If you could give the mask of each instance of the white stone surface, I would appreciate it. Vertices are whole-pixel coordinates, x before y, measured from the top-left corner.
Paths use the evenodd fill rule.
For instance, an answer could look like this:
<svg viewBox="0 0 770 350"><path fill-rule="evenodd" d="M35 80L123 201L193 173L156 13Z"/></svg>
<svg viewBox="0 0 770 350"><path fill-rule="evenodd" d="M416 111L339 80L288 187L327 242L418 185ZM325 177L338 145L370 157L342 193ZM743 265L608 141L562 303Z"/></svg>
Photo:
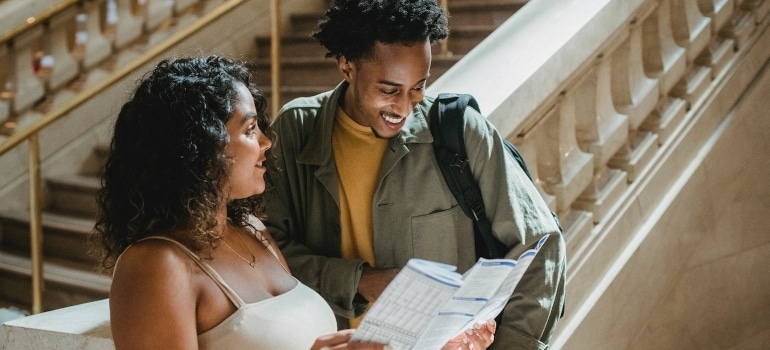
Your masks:
<svg viewBox="0 0 770 350"><path fill-rule="evenodd" d="M109 320L109 311L108 298L98 301L82 304L25 317L3 323L0 329L0 350L30 349L44 350L49 349L60 349L97 350L114 349Z"/></svg>

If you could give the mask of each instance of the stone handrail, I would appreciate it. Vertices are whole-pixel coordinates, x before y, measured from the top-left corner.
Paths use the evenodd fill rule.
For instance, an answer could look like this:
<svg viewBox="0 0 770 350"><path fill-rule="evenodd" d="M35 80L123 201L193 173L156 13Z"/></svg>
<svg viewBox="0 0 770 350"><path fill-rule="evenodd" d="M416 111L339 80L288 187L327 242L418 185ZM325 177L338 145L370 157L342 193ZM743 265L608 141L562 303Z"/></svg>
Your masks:
<svg viewBox="0 0 770 350"><path fill-rule="evenodd" d="M566 1L536 0L530 2L428 88L430 94L441 92L467 92L475 95L488 119L510 140L521 149L542 196L561 219L568 250L568 316L556 341L557 347L563 346L580 321L605 273L613 269L620 251L629 244L638 244L633 235L658 206L673 178L684 167L671 154L694 152L696 145L681 146L704 114L725 113L747 84L736 86L736 92L725 93L729 86L758 71L766 60L763 47L753 50L768 25L769 0L622 0Z"/></svg>

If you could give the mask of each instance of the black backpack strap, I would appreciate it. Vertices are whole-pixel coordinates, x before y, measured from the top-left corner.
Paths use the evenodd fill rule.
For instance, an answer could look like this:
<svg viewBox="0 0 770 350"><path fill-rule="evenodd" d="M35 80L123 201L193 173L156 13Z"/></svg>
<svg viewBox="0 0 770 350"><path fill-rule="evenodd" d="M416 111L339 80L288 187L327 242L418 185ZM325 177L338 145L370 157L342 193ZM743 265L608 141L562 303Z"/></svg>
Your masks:
<svg viewBox="0 0 770 350"><path fill-rule="evenodd" d="M486 215L480 189L474 178L470 168L466 151L463 134L465 109L469 105L476 110L480 109L477 102L470 94L439 94L430 110L430 128L434 138L433 146L439 166L448 186L467 216L474 220L475 226L476 247L477 257L498 258L503 256L507 251L507 247L493 236L490 222Z"/></svg>

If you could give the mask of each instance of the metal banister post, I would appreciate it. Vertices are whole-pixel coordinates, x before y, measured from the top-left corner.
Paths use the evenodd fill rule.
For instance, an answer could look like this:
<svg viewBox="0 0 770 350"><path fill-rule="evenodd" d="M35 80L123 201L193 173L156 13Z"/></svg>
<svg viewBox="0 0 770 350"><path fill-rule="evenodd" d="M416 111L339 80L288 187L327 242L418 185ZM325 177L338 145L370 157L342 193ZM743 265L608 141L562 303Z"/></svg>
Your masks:
<svg viewBox="0 0 770 350"><path fill-rule="evenodd" d="M40 152L39 133L35 132L29 136L29 172L30 204L30 242L32 289L32 313L35 314L43 312L43 307L42 296L44 287L43 270L43 243L41 209L41 186L40 163Z"/></svg>
<svg viewBox="0 0 770 350"><path fill-rule="evenodd" d="M280 42L281 38L280 25L280 0L271 0L271 92L272 118L276 117L281 107L280 73Z"/></svg>

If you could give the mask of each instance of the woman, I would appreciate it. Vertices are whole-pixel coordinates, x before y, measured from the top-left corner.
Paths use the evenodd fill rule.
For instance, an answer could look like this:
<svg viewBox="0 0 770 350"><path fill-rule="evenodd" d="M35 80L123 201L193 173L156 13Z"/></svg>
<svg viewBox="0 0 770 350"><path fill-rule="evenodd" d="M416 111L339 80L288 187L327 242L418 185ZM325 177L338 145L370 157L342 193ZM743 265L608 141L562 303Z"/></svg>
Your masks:
<svg viewBox="0 0 770 350"><path fill-rule="evenodd" d="M213 56L163 61L141 81L132 98L124 104L119 113L98 199L100 210L96 231L105 251L104 266L114 269L110 297L111 325L114 342L118 349L133 348L194 349L198 348L303 349L382 349L384 345L348 343L351 331L336 332L336 322L331 309L319 295L292 277L281 254L257 217L263 212L260 194L265 190L265 151L272 145L265 113L266 101L253 84L248 70L242 65L225 58ZM454 348L485 348L491 341L493 331L483 328L449 345Z"/></svg>

